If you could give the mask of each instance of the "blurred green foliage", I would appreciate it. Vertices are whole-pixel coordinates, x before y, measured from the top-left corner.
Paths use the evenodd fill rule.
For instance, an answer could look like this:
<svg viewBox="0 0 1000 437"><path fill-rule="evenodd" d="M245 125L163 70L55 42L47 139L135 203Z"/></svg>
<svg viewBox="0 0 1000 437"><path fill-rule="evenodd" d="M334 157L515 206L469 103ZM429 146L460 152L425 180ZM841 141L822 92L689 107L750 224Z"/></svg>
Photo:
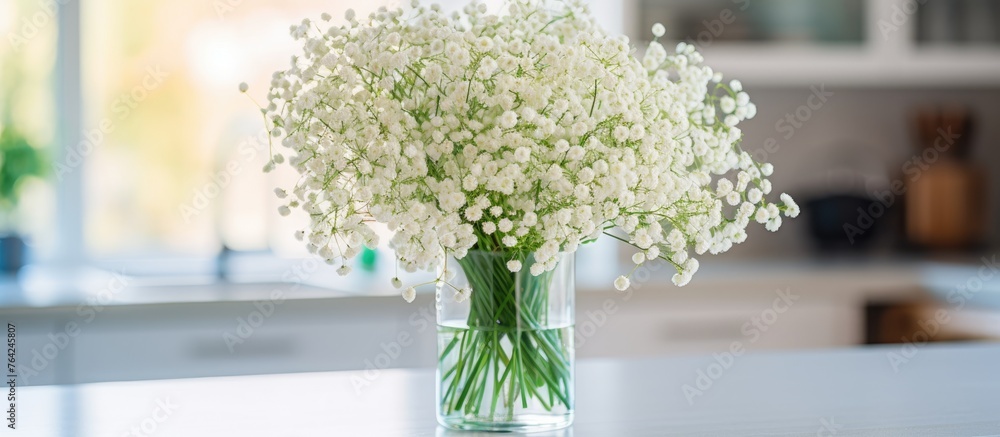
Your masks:
<svg viewBox="0 0 1000 437"><path fill-rule="evenodd" d="M15 209L19 200L19 186L26 178L44 175L45 167L43 153L37 148L31 145L26 138L13 127L8 124L0 133L0 211L8 213Z"/></svg>

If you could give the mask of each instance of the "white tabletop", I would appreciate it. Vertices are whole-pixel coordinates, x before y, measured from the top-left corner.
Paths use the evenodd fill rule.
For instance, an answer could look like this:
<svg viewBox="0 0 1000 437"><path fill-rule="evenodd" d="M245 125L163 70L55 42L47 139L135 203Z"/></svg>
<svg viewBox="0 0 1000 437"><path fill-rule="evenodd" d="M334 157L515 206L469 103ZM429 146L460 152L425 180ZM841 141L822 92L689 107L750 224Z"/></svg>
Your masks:
<svg viewBox="0 0 1000 437"><path fill-rule="evenodd" d="M571 429L536 436L794 435L963 436L1000 435L1000 344L972 344L916 347L889 346L841 350L751 354L736 357L726 370L712 357L676 357L636 360L586 360L578 363L576 423ZM338 372L88 384L75 386L19 387L17 397L17 435L41 437L58 436L98 437L133 435L174 436L468 436L473 434L448 432L435 425L432 369L371 372ZM689 401L683 386L697 388L699 371L715 376L700 379L703 394Z"/></svg>

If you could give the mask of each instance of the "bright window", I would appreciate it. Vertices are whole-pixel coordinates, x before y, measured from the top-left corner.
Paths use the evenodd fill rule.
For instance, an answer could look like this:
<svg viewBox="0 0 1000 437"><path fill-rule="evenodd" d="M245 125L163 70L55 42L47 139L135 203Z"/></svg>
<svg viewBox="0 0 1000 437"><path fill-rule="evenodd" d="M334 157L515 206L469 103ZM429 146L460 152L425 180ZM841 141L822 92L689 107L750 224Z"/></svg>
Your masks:
<svg viewBox="0 0 1000 437"><path fill-rule="evenodd" d="M57 11L36 0L5 0L0 3L0 34L5 37L0 46L0 131L13 132L44 155L50 155L50 147L56 140L53 76L56 61ZM27 243L38 251L52 247L54 195L51 182L41 178L20 179L17 188L21 195L18 209L10 214L6 209L0 212L0 233L17 232L25 235Z"/></svg>
<svg viewBox="0 0 1000 437"><path fill-rule="evenodd" d="M295 258L305 255L304 247L291 236L305 224L305 217L282 218L277 213L272 187L293 185L296 176L289 167L268 175L261 172L269 151L260 111L236 87L244 81L251 85L249 95L262 102L273 71L288 68L290 55L299 50L288 30L306 16L317 20L326 11L339 23L349 7L363 17L383 5L397 7L401 0L175 0L159 2L116 0L57 1L53 10L45 9L50 2L35 0L0 0L0 32L24 38L0 47L0 125L15 123L40 147L49 147L52 169L47 182L35 181L29 204L22 207L26 232L53 248L41 258L89 263L114 270L127 265L132 273L181 271L209 273L212 259L225 247L246 252L274 250L280 257ZM609 27L620 32L621 5L611 0L592 2ZM468 0L437 0L448 11L465 5ZM487 0L487 6L498 11L503 0Z"/></svg>
<svg viewBox="0 0 1000 437"><path fill-rule="evenodd" d="M89 0L82 11L82 45L85 130L96 145L87 159L85 229L87 246L95 258L159 255L212 256L224 245L240 250L299 246L288 241L294 225L275 214L276 200L266 194L282 175L266 176L260 171L267 159L267 143L260 114L249 100L236 90L242 80L254 85L251 95L263 97L272 71L286 67L295 47L288 33L289 25L327 11L341 15L350 6L368 10L378 6L378 2L299 0L295 1L177 0L166 2L132 2L117 0Z"/></svg>

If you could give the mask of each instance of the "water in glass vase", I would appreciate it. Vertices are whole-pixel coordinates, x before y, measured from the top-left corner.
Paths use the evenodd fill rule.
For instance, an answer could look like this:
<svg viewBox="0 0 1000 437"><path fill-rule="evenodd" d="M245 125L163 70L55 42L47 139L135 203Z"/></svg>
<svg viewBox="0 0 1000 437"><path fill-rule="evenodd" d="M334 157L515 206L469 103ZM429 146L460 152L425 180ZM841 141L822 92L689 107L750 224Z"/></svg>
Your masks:
<svg viewBox="0 0 1000 437"><path fill-rule="evenodd" d="M573 327L532 330L474 329L460 327L438 326L438 350L442 352L438 368L439 412L442 423L454 428L484 430L512 430L527 431L559 428L571 424L573 411Z"/></svg>
<svg viewBox="0 0 1000 437"><path fill-rule="evenodd" d="M471 251L462 259L449 261L444 277L455 277L438 288L437 297L438 333L437 407L439 422L449 428L470 430L531 431L562 428L572 423L574 400L574 331L573 258L565 255L553 270L535 276L525 271L510 272L506 264L512 255L495 252ZM468 297L454 292L467 286L472 288ZM524 261L527 266L532 260L529 255Z"/></svg>

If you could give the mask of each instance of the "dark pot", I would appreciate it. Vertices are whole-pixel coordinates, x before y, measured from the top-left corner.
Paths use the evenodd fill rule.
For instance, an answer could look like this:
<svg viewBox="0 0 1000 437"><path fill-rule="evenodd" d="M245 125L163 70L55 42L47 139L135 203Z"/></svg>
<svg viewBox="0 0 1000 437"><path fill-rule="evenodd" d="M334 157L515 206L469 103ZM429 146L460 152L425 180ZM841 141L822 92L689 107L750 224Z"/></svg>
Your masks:
<svg viewBox="0 0 1000 437"><path fill-rule="evenodd" d="M811 199L805 203L805 211L808 217L809 230L812 238L820 250L827 251L861 251L867 248L880 229L879 221L885 217L873 217L867 212L875 201L869 198L850 194L837 194Z"/></svg>
<svg viewBox="0 0 1000 437"><path fill-rule="evenodd" d="M14 235L5 235L0 238L0 272L7 274L16 274L25 263L25 255L27 251L27 247L24 241L20 236Z"/></svg>

